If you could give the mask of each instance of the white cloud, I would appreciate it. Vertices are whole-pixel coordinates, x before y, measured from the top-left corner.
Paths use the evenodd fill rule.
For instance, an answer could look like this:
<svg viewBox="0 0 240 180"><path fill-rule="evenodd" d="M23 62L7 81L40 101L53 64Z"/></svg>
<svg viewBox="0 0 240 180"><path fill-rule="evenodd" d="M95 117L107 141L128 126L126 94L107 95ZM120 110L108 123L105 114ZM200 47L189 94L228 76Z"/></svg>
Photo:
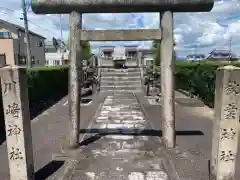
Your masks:
<svg viewBox="0 0 240 180"><path fill-rule="evenodd" d="M184 43L183 36L184 35L178 34L174 34L175 42L177 45L182 45Z"/></svg>
<svg viewBox="0 0 240 180"><path fill-rule="evenodd" d="M219 0L221 1L216 1L214 5L214 9L213 7L212 12L217 13L224 13L224 14L226 13L239 12L240 6L239 0Z"/></svg>
<svg viewBox="0 0 240 180"><path fill-rule="evenodd" d="M215 2L214 8L208 13L174 13L174 35L177 45L176 49L179 56L183 56L194 52L196 47L197 47L199 53L208 53L214 48L227 44L229 38L232 37L232 48L236 53L240 52L238 43L240 40L240 0L219 0ZM137 13L125 14L127 13L119 14L103 13L101 14L83 14L83 25L88 29L125 29L130 28L134 29L142 25L140 28L159 28L159 13ZM29 25L29 29L50 39L54 36L56 37L60 37L60 26L59 24L60 20L58 15L36 15L32 12L28 12ZM23 26L23 21L19 18L22 17L21 10L21 1L17 0L8 0L1 3L0 10L1 18L3 19ZM65 40L67 40L68 36L69 16L64 14L62 18L63 35ZM152 42L117 42L117 44L137 44L143 47L150 47ZM92 43L94 49L103 43L97 42ZM107 42L107 44L116 44L116 42Z"/></svg>
<svg viewBox="0 0 240 180"><path fill-rule="evenodd" d="M217 41L222 39L224 37L222 37L224 33L224 27L220 26L218 23L212 22L206 22L205 26L202 33L202 36L197 39L197 42L198 40L200 44L212 44Z"/></svg>

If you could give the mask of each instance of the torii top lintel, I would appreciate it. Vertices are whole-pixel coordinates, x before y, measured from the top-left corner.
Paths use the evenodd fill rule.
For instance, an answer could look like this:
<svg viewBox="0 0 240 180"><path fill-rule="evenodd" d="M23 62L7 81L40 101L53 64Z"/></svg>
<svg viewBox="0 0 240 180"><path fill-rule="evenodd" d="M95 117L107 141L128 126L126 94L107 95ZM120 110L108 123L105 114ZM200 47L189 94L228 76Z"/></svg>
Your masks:
<svg viewBox="0 0 240 180"><path fill-rule="evenodd" d="M214 4L214 0L31 0L31 4L33 12L37 14L66 14L71 12L76 11L80 13L118 13L139 12L161 12L165 11L180 12L208 12L212 9Z"/></svg>

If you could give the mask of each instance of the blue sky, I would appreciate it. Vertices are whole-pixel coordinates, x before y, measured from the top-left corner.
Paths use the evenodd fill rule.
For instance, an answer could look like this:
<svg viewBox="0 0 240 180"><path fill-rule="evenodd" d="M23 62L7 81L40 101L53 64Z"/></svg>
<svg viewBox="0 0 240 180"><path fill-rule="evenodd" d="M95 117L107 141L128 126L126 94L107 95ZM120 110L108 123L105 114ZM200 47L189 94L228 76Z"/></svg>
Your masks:
<svg viewBox="0 0 240 180"><path fill-rule="evenodd" d="M232 38L232 50L240 56L240 0L217 0L211 12L207 13L174 13L174 36L177 43L176 50L178 56L185 56L194 52L207 54L215 48L229 48L229 39ZM159 13L142 13L120 14L106 14L83 14L83 25L88 29L130 29L143 28L157 28L159 25ZM60 37L60 20L59 15L37 15L32 12L30 7L28 14L29 22L29 29L44 36L50 40L51 40L53 36ZM19 19L22 17L21 0L1 0L0 5L0 14L2 19L23 26L23 21ZM101 45L114 45L118 44L133 45L138 45L142 47L148 48L151 46L151 42L93 42L92 43L93 50L96 51L96 48ZM68 15L62 15L62 21L64 41L68 38L69 32L68 30L69 26Z"/></svg>

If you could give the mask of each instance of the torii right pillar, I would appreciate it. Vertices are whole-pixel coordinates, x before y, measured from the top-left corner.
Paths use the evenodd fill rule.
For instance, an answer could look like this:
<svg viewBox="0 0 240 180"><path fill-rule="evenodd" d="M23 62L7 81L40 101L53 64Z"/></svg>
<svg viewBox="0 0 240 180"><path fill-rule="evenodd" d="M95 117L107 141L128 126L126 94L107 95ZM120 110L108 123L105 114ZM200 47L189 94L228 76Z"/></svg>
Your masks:
<svg viewBox="0 0 240 180"><path fill-rule="evenodd" d="M160 12L160 25L162 33L161 48L160 47L161 65L161 92L163 100L162 117L162 134L163 140L165 147L170 148L174 148L176 143L175 128L175 104L174 81L174 70L175 62L173 56L173 13L170 11Z"/></svg>

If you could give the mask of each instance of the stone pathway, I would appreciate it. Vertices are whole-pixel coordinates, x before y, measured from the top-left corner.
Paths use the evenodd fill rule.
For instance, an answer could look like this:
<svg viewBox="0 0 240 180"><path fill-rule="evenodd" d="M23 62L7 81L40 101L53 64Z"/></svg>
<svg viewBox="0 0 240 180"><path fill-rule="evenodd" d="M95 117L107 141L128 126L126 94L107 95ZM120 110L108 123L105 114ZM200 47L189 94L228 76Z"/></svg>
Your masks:
<svg viewBox="0 0 240 180"><path fill-rule="evenodd" d="M141 108L134 94L130 93L114 93L114 94L107 96L96 119L96 121L91 128L94 133L86 135L84 142L74 160L72 160L64 177L64 180L133 180L169 180L169 177L163 165L163 158L160 152L162 147L160 139L152 133L148 124L141 110Z"/></svg>

